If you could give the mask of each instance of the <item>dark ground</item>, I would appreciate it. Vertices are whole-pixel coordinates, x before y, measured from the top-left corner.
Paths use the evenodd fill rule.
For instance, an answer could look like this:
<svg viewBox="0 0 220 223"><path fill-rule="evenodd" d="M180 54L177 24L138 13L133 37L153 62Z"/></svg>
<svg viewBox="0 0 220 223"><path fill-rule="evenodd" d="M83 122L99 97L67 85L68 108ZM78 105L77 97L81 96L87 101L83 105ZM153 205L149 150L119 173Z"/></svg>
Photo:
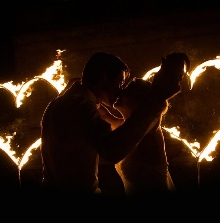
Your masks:
<svg viewBox="0 0 220 223"><path fill-rule="evenodd" d="M184 157L177 158L174 162L169 164L169 169L177 190L180 193L197 193L201 191L204 192L210 192L212 193L219 190L220 186L220 182L219 161L217 158L211 162L205 162L200 163L200 167L197 167L196 161L193 162L192 158L188 156ZM24 168L20 172L15 165L0 172L0 187L1 191L8 190L36 191L40 191L41 179L41 169L28 169ZM99 168L99 175L100 187L103 194L110 195L117 195L124 194L123 185L120 178L116 172L113 165L106 164L102 164Z"/></svg>
<svg viewBox="0 0 220 223"><path fill-rule="evenodd" d="M179 195L187 195L192 196L200 194L204 194L216 197L219 193L220 183L220 158L217 156L210 162L204 160L197 165L196 159L187 151L182 151L174 142L172 151L171 146L167 143L167 155L169 163L169 170ZM42 176L39 152L37 149L33 155L34 159L30 160L22 168L20 172L15 164L4 151L0 150L0 158L2 161L0 164L0 190L3 195L8 192L16 192L20 191L31 195L40 192L41 180ZM99 176L100 186L103 195L110 197L120 196L124 196L124 191L122 181L115 170L113 165L108 164L104 162L100 162L99 169Z"/></svg>

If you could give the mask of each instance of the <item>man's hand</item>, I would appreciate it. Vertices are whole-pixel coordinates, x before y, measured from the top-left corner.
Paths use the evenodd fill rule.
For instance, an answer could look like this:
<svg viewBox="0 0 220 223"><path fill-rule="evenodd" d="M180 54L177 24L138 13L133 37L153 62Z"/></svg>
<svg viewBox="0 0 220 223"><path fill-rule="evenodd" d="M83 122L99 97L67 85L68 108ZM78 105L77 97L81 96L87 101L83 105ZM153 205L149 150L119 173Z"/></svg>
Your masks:
<svg viewBox="0 0 220 223"><path fill-rule="evenodd" d="M167 55L167 57L166 58L162 58L162 63L161 68L154 76L152 83L151 89L151 93L155 94L158 99L163 100L167 100L173 97L179 93L180 93L181 89L180 83L185 73L189 70L190 66L190 61L188 57L185 53L174 53Z"/></svg>

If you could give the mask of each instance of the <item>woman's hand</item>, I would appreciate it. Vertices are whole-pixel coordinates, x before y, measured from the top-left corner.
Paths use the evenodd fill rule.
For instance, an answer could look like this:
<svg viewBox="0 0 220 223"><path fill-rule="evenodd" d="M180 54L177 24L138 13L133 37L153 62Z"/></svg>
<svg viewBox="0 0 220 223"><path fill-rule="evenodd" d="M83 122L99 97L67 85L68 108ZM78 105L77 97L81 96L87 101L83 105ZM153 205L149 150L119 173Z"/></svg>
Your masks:
<svg viewBox="0 0 220 223"><path fill-rule="evenodd" d="M190 61L188 57L185 53L174 53L167 55L167 57L166 58L162 58L162 63L161 68L154 76L152 83L151 90L151 94L152 92L161 100L167 100L173 97L179 93L181 92L181 87L180 83L185 73L189 70L190 66Z"/></svg>

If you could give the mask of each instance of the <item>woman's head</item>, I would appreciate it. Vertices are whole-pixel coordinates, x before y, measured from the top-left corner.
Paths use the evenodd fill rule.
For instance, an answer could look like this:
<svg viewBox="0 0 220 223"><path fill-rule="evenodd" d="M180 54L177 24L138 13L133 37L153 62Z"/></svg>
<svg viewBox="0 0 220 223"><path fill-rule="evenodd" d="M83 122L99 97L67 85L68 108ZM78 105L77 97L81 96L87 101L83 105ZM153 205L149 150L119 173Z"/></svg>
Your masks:
<svg viewBox="0 0 220 223"><path fill-rule="evenodd" d="M149 92L151 85L151 83L140 78L133 78L128 84L121 92L120 96L116 102L114 104L114 108L116 108L125 118L129 117L132 112L137 106L145 95Z"/></svg>
<svg viewBox="0 0 220 223"><path fill-rule="evenodd" d="M130 71L127 65L118 57L114 55L107 53L103 52L99 52L92 55L85 65L83 70L82 79L82 83L88 87L96 96L102 102L110 106L112 106L118 96L119 91L122 86L130 75Z"/></svg>

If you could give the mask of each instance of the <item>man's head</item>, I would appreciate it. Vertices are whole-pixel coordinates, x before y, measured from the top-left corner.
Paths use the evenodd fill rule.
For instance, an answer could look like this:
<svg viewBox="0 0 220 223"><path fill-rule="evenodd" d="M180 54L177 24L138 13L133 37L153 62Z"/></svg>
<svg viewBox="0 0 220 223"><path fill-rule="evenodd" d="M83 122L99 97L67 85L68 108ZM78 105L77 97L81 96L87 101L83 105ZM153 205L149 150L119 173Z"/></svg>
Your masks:
<svg viewBox="0 0 220 223"><path fill-rule="evenodd" d="M109 106L113 106L113 104L117 98L120 90L130 75L129 67L118 57L114 55L107 53L103 52L99 52L92 55L85 65L83 70L82 79L82 84L86 85L96 96L99 101Z"/></svg>

